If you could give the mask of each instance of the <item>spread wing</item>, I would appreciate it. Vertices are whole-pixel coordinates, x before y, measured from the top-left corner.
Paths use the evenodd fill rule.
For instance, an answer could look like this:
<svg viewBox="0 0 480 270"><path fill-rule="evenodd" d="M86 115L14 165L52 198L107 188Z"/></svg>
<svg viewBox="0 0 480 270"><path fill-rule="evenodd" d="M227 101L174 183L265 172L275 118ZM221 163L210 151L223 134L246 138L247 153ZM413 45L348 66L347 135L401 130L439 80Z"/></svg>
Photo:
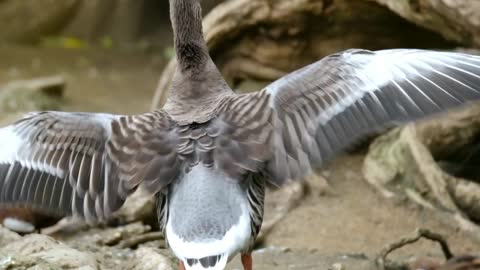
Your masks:
<svg viewBox="0 0 480 270"><path fill-rule="evenodd" d="M466 54L403 49L372 51L354 49L331 55L311 65L290 74L273 83L260 92L238 96L228 101L223 108L222 121L229 125L237 141L248 146L248 137L257 145L268 145L267 153L260 154L250 150L247 160L256 161L254 170L259 170L259 162L265 162L267 169L275 184L281 184L290 179L295 179L309 173L311 169L319 167L356 140L382 128L427 116L480 98L480 57Z"/></svg>
<svg viewBox="0 0 480 270"><path fill-rule="evenodd" d="M163 113L159 111L151 113L131 116L87 113L43 112L30 114L13 124L0 129L0 207L24 207L36 209L45 213L61 216L74 214L85 217L87 221L102 220L120 207L128 196L142 183L152 192L158 191L172 179L177 170L178 161L175 154L174 140L170 140L173 126L168 117Z"/></svg>

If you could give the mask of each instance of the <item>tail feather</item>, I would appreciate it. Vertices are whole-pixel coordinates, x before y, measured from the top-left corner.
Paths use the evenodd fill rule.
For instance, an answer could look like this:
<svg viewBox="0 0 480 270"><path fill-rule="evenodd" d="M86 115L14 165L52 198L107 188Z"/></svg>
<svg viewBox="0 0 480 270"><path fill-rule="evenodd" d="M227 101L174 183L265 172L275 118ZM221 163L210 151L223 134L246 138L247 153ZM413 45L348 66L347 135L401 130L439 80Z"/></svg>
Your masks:
<svg viewBox="0 0 480 270"><path fill-rule="evenodd" d="M220 255L204 257L199 259L194 259L188 258L184 260L184 263L186 270L224 270L228 260L228 255L224 254Z"/></svg>

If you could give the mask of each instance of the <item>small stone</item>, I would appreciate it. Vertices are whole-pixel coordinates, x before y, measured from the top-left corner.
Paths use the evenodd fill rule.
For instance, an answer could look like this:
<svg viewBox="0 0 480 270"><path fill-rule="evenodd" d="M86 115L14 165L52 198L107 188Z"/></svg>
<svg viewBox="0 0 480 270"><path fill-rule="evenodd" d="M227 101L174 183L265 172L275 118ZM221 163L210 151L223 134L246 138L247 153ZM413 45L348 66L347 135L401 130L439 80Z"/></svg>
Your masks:
<svg viewBox="0 0 480 270"><path fill-rule="evenodd" d="M22 238L21 237L19 234L18 234L0 225L0 247L16 241Z"/></svg>
<svg viewBox="0 0 480 270"><path fill-rule="evenodd" d="M28 267L37 264L41 269L98 269L97 261L92 253L80 251L70 247L45 235L31 234L6 244L0 247L0 253L11 258L4 262L10 266L13 262L18 268L13 269L29 269ZM46 267L41 267L43 265Z"/></svg>
<svg viewBox="0 0 480 270"><path fill-rule="evenodd" d="M28 222L15 218L5 218L3 221L3 225L7 228L13 231L21 233L30 233L34 231L35 231L35 226L32 224Z"/></svg>
<svg viewBox="0 0 480 270"><path fill-rule="evenodd" d="M140 247L135 251L135 255L132 261L132 267L128 269L137 270L155 270L159 269L166 270L173 270L172 261L166 256L160 253L157 249L148 247Z"/></svg>
<svg viewBox="0 0 480 270"><path fill-rule="evenodd" d="M346 268L340 263L334 263L329 270L346 270Z"/></svg>

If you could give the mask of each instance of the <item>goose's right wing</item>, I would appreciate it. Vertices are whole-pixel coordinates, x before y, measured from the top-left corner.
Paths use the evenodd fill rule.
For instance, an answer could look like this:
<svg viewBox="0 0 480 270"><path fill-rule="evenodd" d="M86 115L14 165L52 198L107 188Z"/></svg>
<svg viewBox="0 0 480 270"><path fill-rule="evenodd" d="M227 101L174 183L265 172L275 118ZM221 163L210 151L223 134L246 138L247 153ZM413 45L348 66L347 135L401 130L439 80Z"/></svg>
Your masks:
<svg viewBox="0 0 480 270"><path fill-rule="evenodd" d="M275 115L273 132L271 169L280 183L287 179L294 179L307 173L339 153L347 146L366 135L386 127L429 116L480 98L480 57L467 54L421 50L399 49L376 51L359 50L353 49L329 56L318 62L284 77L268 86L263 90L272 96L270 106Z"/></svg>
<svg viewBox="0 0 480 270"><path fill-rule="evenodd" d="M172 123L166 114L159 111L141 115L129 116L89 113L43 112L30 114L13 124L0 129L0 207L18 207L33 208L46 213L60 216L73 214L85 217L87 221L102 220L120 207L128 196L143 182L153 194L169 182L177 171L178 161L176 154L176 146L172 135Z"/></svg>
<svg viewBox="0 0 480 270"><path fill-rule="evenodd" d="M285 76L268 86L260 92L237 96L223 105L223 125L228 126L233 138L238 141L229 151L234 153L238 149L242 150L242 160L237 162L239 167L257 170L261 167L260 163L264 162L275 184L281 184L290 179L296 179L310 173L312 168L317 168L343 150L347 146L366 135L385 127L422 118L471 101L480 99L480 57L466 54L420 50L401 49L377 51L372 51L353 49L328 56L317 62ZM221 155L229 157L237 155L229 153Z"/></svg>

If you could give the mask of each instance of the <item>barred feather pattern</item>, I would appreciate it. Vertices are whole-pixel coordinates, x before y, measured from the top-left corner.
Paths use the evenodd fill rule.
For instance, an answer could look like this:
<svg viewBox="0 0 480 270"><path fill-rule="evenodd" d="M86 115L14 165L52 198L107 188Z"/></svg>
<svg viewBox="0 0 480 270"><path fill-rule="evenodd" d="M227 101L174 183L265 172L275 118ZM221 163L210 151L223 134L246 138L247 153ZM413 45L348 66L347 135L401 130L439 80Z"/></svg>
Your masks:
<svg viewBox="0 0 480 270"><path fill-rule="evenodd" d="M178 170L178 163L174 136L169 135L174 131L174 127L165 113L159 111L142 115L133 116L87 113L47 112L31 113L13 124L0 129L0 207L25 207L54 216L75 215L83 217L89 222L105 219L114 211L121 207L127 196L133 192L142 182L154 192L159 190L173 179Z"/></svg>
<svg viewBox="0 0 480 270"><path fill-rule="evenodd" d="M273 184L281 185L290 180L298 179L308 174L315 168L320 167L351 144L369 135L406 122L430 116L467 103L480 99L480 57L467 54L404 49L377 51L352 49L329 56L315 63L294 72L278 80L259 92L231 97L222 106L222 119L230 132L228 136L242 145L243 152L251 162L247 163L252 171L264 170L271 178Z"/></svg>
<svg viewBox="0 0 480 270"><path fill-rule="evenodd" d="M252 172L260 173L264 166L265 155L268 151L268 145L264 145L268 140L266 131L264 126L255 126L255 122L254 118L258 117L260 121L268 121L271 115L262 109L268 104L268 95L264 94L253 100L251 96L228 96L224 98L216 110L217 112L215 117L209 121L201 124L196 123L181 125L175 130L178 138L177 150L179 157L183 162L181 173L188 173L190 169L200 163L209 168L214 168L227 174L234 179L244 179L246 175ZM254 110L246 111L233 111L239 108L248 107L255 104ZM241 122L241 118L254 120L251 123ZM261 100L266 102L257 102Z"/></svg>
<svg viewBox="0 0 480 270"><path fill-rule="evenodd" d="M157 212L157 216L159 228L160 232L162 232L164 236L165 235L166 225L167 224L169 211L168 212L169 207L168 200L168 188L163 189L165 190L159 192L156 194ZM167 239L165 236L165 241L168 246L168 244Z"/></svg>
<svg viewBox="0 0 480 270"><path fill-rule="evenodd" d="M112 123L112 135L107 144L107 150L113 161L118 167L121 183L118 188L118 192L122 197L134 191L141 184L146 190L152 194L157 193L173 179L178 176L182 164L182 160L178 151L179 138L178 137L178 128L165 112L160 110L139 115L121 117L119 120Z"/></svg>
<svg viewBox="0 0 480 270"><path fill-rule="evenodd" d="M254 243L259 233L263 220L264 210L265 188L265 179L263 175L257 174L250 174L247 179L248 186L247 189L247 196L249 204L249 208L251 221L251 242L249 248L253 248Z"/></svg>
<svg viewBox="0 0 480 270"><path fill-rule="evenodd" d="M268 106L270 99L269 93L263 92L259 92L254 94L247 94L227 97L221 104L218 110L218 117L212 121L212 128L215 129L217 136L214 157L215 167L220 169L236 179L241 179L240 175L245 175L248 173L263 173L265 166L265 161L269 158L271 149L270 142L273 128L272 124L273 112Z"/></svg>

